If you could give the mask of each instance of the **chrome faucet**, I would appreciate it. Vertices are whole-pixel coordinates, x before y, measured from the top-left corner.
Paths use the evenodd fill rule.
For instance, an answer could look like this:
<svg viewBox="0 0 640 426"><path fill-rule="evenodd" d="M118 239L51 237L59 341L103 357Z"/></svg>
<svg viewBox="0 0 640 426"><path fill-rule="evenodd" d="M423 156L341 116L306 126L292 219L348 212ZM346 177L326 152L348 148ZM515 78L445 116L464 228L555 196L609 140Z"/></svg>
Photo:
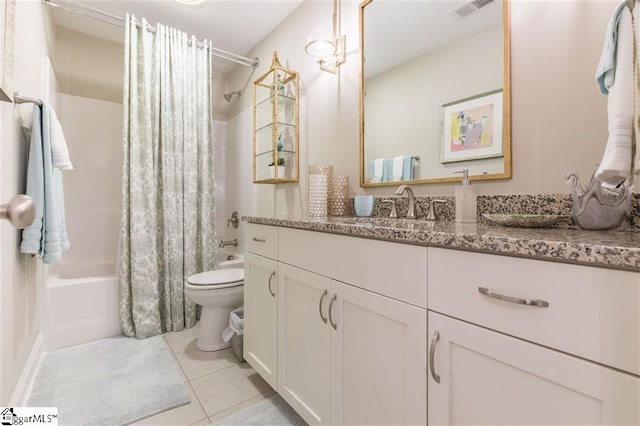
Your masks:
<svg viewBox="0 0 640 426"><path fill-rule="evenodd" d="M395 192L396 195L401 195L405 192L407 192L409 200L409 203L407 215L407 219L416 219L415 212L415 197L411 188L407 185L401 185Z"/></svg>
<svg viewBox="0 0 640 426"><path fill-rule="evenodd" d="M218 246L221 248L223 248L230 245L231 246L237 247L238 246L238 242L237 237L236 239L229 241L227 241L221 240Z"/></svg>

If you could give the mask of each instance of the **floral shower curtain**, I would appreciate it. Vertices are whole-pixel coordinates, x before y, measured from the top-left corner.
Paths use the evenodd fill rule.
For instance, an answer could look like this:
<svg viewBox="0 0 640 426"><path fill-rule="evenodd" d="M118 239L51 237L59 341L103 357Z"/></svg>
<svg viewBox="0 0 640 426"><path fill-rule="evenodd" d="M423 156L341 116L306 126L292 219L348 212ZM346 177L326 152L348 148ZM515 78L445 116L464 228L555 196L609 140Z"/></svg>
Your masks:
<svg viewBox="0 0 640 426"><path fill-rule="evenodd" d="M184 295L184 280L191 274L212 269L215 263L216 241L212 136L211 69L210 43L202 43L175 29L160 25L152 27L144 20L138 22L134 16L127 16L125 49L122 203L120 246L120 315L123 331L128 336L143 338L191 327L196 323L196 305Z"/></svg>

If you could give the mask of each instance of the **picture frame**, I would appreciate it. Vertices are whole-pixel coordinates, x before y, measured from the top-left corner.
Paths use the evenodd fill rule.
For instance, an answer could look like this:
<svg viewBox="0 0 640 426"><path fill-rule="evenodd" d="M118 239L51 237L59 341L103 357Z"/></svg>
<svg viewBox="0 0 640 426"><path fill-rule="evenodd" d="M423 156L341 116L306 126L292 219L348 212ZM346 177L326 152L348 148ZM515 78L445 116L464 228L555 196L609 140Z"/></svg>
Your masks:
<svg viewBox="0 0 640 426"><path fill-rule="evenodd" d="M14 42L15 20L15 0L0 0L0 101L13 102L12 95L14 88Z"/></svg>
<svg viewBox="0 0 640 426"><path fill-rule="evenodd" d="M467 161L504 156L503 145L503 89L499 89L487 92L471 97L444 104L441 109L441 163Z"/></svg>

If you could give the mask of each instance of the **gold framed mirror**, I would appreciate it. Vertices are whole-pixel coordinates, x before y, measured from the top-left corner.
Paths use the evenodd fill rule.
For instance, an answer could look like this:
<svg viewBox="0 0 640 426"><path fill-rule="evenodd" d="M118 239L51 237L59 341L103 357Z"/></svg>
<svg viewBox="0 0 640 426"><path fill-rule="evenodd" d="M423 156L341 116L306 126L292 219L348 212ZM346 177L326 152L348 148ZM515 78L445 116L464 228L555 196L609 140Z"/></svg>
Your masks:
<svg viewBox="0 0 640 426"><path fill-rule="evenodd" d="M407 184L453 182L462 179L453 172L468 168L471 181L512 178L511 144L510 25L509 0L460 1L456 0L421 1L403 1L367 0L360 4L360 186L367 187Z"/></svg>

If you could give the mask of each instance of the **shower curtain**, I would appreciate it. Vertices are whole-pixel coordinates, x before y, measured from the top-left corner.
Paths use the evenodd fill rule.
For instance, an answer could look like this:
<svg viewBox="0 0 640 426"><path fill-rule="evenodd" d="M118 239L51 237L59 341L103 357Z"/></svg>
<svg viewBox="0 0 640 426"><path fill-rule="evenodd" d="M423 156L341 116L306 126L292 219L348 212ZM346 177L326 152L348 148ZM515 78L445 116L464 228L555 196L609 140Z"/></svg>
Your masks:
<svg viewBox="0 0 640 426"><path fill-rule="evenodd" d="M211 67L210 43L202 43L175 29L160 25L152 27L144 20L138 22L134 16L127 16L125 48L122 201L120 248L120 317L124 334L140 339L192 327L196 321L196 305L184 295L184 280L191 274L212 269L215 265L216 240L212 136Z"/></svg>

